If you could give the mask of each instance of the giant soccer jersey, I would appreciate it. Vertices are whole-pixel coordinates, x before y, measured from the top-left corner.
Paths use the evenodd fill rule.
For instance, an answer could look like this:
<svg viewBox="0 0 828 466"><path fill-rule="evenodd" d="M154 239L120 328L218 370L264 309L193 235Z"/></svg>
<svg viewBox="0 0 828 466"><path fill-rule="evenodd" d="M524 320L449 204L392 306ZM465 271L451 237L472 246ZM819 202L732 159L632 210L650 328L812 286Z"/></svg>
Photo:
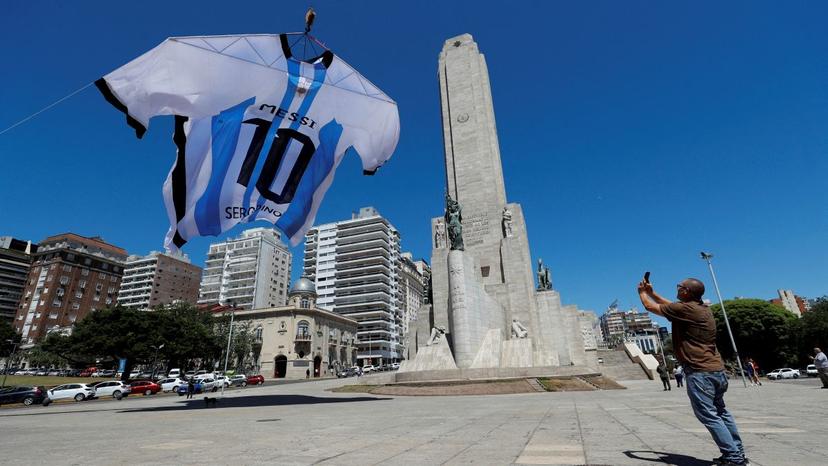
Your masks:
<svg viewBox="0 0 828 466"><path fill-rule="evenodd" d="M141 138L154 115L175 115L174 143L177 147L177 158L162 189L171 226L164 245L175 250L195 236L218 235L239 223L262 219L275 224L295 246L313 223L317 209L333 179L336 168L349 148L360 156L365 174L371 174L391 157L399 137L399 120L396 103L329 50L312 60L301 61L293 57L285 34L188 37L172 38L95 82L108 101L127 115L127 122Z"/></svg>

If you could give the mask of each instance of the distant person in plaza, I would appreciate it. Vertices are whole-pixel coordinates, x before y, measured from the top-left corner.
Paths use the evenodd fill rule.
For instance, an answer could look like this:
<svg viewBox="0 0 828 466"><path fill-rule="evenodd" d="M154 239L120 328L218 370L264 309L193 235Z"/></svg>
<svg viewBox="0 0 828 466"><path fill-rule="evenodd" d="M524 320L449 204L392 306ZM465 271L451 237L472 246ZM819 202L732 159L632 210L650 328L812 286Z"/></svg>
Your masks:
<svg viewBox="0 0 828 466"><path fill-rule="evenodd" d="M309 379L310 377L310 369L307 369L306 372L306 379Z"/></svg>
<svg viewBox="0 0 828 466"><path fill-rule="evenodd" d="M193 398L195 389L195 384L193 378L191 377L188 381L187 390L187 394L186 399L190 399Z"/></svg>
<svg viewBox="0 0 828 466"><path fill-rule="evenodd" d="M758 386L762 385L758 378L757 371L757 366L752 358L748 358L745 365L745 369L747 373L752 385Z"/></svg>
<svg viewBox="0 0 828 466"><path fill-rule="evenodd" d="M695 416L707 428L722 454L719 458L712 460L717 464L731 466L741 466L750 464L744 453L743 445L733 415L726 409L723 397L728 387L728 381L724 369L724 365L716 347L716 323L711 310L703 303L704 285L698 279L688 278L677 285L677 302L672 302L656 293L653 289L651 283L643 281L638 284L638 293L644 307L649 311L666 318L672 322L674 349L677 358L682 365L687 387L687 391Z"/></svg>
<svg viewBox="0 0 828 466"><path fill-rule="evenodd" d="M684 375L682 366L680 364L675 367L675 368L673 372L674 378L675 378L677 387L682 387L683 385L683 381Z"/></svg>
<svg viewBox="0 0 828 466"><path fill-rule="evenodd" d="M669 372L665 365L662 363L657 367L657 371L664 387L664 391L672 390L669 379Z"/></svg>
<svg viewBox="0 0 828 466"><path fill-rule="evenodd" d="M814 352L815 356L812 357L813 361L818 373L818 375L823 384L823 389L828 389L828 357L824 354L820 348L814 348Z"/></svg>

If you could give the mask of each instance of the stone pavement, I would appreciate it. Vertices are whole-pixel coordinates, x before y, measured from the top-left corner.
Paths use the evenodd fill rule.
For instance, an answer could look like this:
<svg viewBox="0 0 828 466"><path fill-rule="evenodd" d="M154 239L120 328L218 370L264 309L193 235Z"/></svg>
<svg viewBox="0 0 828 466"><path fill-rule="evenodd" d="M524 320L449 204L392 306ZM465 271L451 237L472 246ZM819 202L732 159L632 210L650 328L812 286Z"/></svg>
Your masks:
<svg viewBox="0 0 828 466"><path fill-rule="evenodd" d="M351 382L347 379L248 388L229 392L216 409L205 409L201 400L190 402L176 396L131 397L122 401L105 400L0 410L0 463L7 465L176 464L494 464L708 465L718 452L708 434L692 415L684 391L661 392L659 381L623 381L630 389L616 391L432 397L396 397L355 393L330 393L324 389ZM745 389L734 380L726 399L738 422L750 456L755 465L825 465L825 439L828 434L828 390L820 390L818 380L767 382L763 387Z"/></svg>

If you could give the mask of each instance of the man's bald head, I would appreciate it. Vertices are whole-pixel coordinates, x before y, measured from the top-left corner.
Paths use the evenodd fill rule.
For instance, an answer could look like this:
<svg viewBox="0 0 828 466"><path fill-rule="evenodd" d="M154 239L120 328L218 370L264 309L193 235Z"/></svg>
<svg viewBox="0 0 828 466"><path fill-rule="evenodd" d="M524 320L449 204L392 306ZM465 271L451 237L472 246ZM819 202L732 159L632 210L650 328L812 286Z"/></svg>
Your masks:
<svg viewBox="0 0 828 466"><path fill-rule="evenodd" d="M689 301L702 302L702 297L705 291L705 286L700 280L693 278L687 278L679 284L678 296L681 301Z"/></svg>

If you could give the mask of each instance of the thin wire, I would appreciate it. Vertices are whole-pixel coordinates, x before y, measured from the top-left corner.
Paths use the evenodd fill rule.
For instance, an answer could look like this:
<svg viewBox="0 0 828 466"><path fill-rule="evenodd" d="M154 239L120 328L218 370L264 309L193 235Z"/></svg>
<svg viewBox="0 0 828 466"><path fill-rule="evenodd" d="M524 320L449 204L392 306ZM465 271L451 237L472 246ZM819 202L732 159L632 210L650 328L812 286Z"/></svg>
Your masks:
<svg viewBox="0 0 828 466"><path fill-rule="evenodd" d="M82 87L67 95L63 97L49 105L15 123L9 127L1 131L0 130L0 135L1 135L30 120L34 118L40 114L50 109L75 95L86 89L94 84L94 82L90 82Z"/></svg>

